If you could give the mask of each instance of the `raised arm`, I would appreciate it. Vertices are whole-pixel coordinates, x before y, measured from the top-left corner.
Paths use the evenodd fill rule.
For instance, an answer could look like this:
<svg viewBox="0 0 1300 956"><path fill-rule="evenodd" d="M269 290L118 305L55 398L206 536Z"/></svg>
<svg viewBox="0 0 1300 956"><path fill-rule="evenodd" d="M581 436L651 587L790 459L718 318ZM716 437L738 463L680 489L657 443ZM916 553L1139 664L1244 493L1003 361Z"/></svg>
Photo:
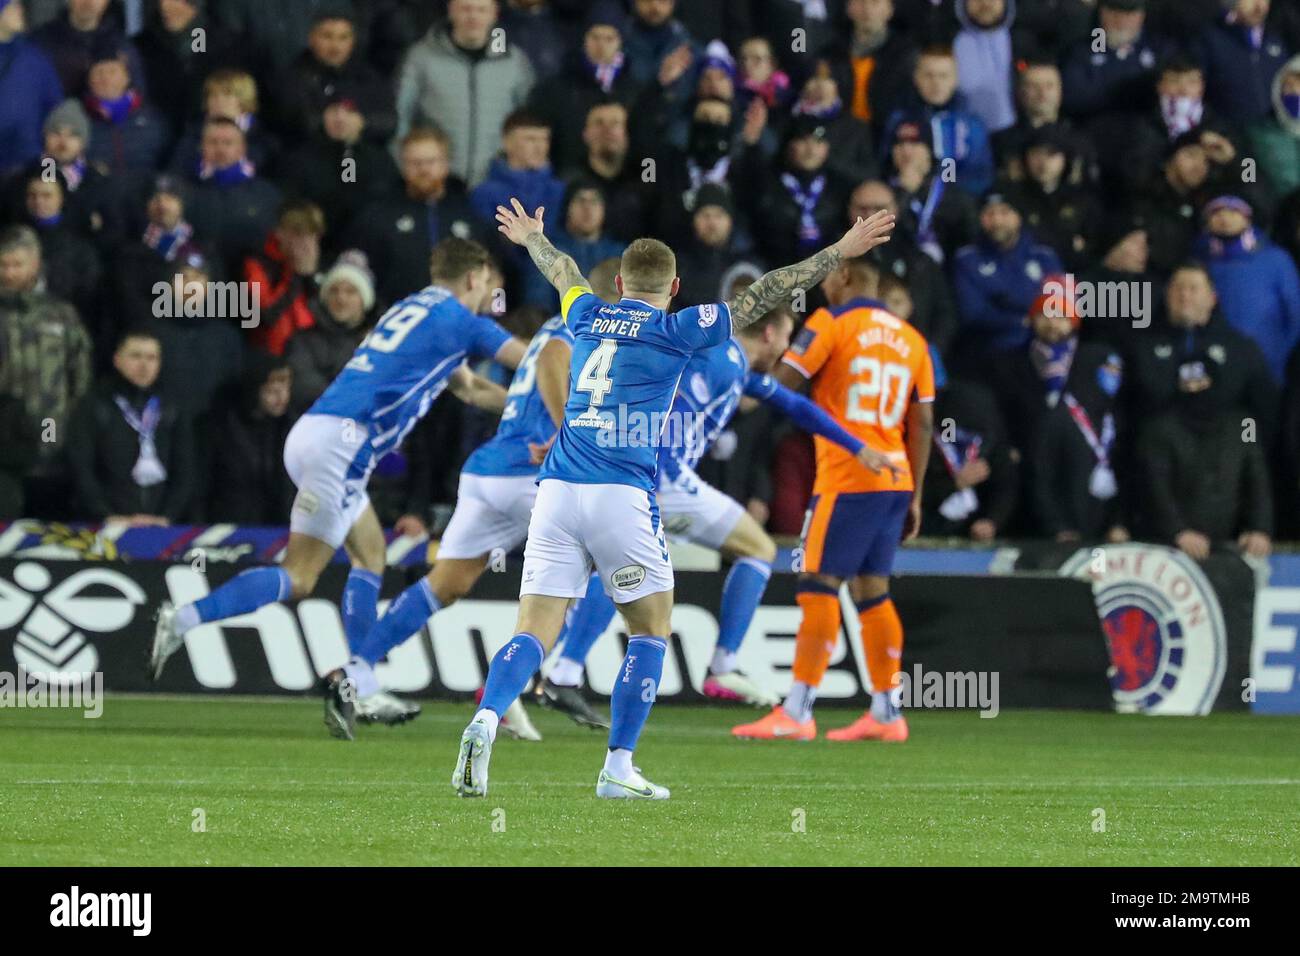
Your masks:
<svg viewBox="0 0 1300 956"><path fill-rule="evenodd" d="M733 328L739 330L757 321L775 307L785 304L798 292L811 290L844 261L855 258L888 241L895 222L894 215L882 210L865 220L859 218L840 240L801 262L768 272L727 303L731 312Z"/></svg>
<svg viewBox="0 0 1300 956"><path fill-rule="evenodd" d="M544 207L538 207L533 216L528 215L517 198L511 198L512 209L497 206L496 217L499 231L514 243L525 247L537 268L562 295L574 286L587 285L587 281L572 258L556 249L543 233L543 221Z"/></svg>

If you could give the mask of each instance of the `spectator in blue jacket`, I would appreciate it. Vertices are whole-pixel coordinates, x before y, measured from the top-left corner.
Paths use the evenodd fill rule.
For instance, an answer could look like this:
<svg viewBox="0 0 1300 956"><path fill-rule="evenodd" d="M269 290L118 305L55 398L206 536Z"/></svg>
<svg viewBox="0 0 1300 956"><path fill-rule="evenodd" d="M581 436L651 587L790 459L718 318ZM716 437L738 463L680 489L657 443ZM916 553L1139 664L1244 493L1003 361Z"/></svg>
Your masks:
<svg viewBox="0 0 1300 956"><path fill-rule="evenodd" d="M1196 256L1205 263L1217 291L1222 312L1229 324L1255 341L1265 355L1276 383L1282 383L1288 358L1300 337L1300 275L1289 255L1254 227L1251 206L1239 197L1228 195L1210 200L1203 212L1205 231L1196 243Z"/></svg>
<svg viewBox="0 0 1300 956"><path fill-rule="evenodd" d="M511 198L517 198L530 214L540 206L547 210L544 220L547 235L552 237L560 223L565 185L554 173L549 160L551 132L545 121L521 109L507 116L502 129L502 155L492 160L487 177L470 192L470 206L479 221L490 226L495 220L495 211L498 205L509 207ZM523 247L511 246L506 255L511 257L510 268L519 276L527 276L531 269L527 268L528 256Z"/></svg>
<svg viewBox="0 0 1300 956"><path fill-rule="evenodd" d="M1273 113L1272 88L1274 77L1287 61L1288 54L1284 41L1265 24L1270 8L1270 0L1235 0L1223 15L1203 28L1197 37L1194 48L1206 71L1208 101L1219 112L1244 125L1266 119Z"/></svg>
<svg viewBox="0 0 1300 956"><path fill-rule="evenodd" d="M574 259L583 275L587 275L599 262L622 255L624 244L608 237L606 233L606 204L603 192L597 183L579 179L569 187L565 198L563 211L556 209L556 219L562 222L555 239L556 248ZM546 309L548 315L558 312L560 303L557 291L538 270L533 269L525 273L525 303Z"/></svg>
<svg viewBox="0 0 1300 956"><path fill-rule="evenodd" d="M913 87L908 104L893 113L886 125L885 143L893 143L895 129L903 122L917 122L929 126L934 140L934 155L947 168L949 159L955 162L955 186L976 197L983 195L992 185L995 167L989 132L983 121L967 108L964 98L958 91L958 68L952 49L943 47L930 47L918 56L913 76ZM947 176L947 169L941 169L941 174Z"/></svg>
<svg viewBox="0 0 1300 956"><path fill-rule="evenodd" d="M1024 226L1021 213L1007 194L996 188L985 195L980 214L980 235L974 243L958 251L952 266L960 325L958 345L954 351L954 364L975 377L987 375L989 356L1025 345L1030 335L1025 319L1046 278L1064 271L1056 251L1038 242Z"/></svg>
<svg viewBox="0 0 1300 956"><path fill-rule="evenodd" d="M1092 42L1076 45L1063 64L1064 109L1067 114L1080 119L1088 119L1109 110L1128 111L1140 110L1149 104L1155 71L1169 51L1168 42L1146 30L1146 0L1100 0L1097 24L1104 33L1104 43Z"/></svg>
<svg viewBox="0 0 1300 956"><path fill-rule="evenodd" d="M88 159L109 175L126 177L134 173L149 173L159 165L167 145L168 135L164 119L143 97L133 81L124 47L109 44L93 54L83 104L91 121L89 141L86 152Z"/></svg>
<svg viewBox="0 0 1300 956"><path fill-rule="evenodd" d="M0 142L5 146L0 152L0 177L12 173L40 155L42 147L42 126L46 117L63 99L62 88L52 63L43 51L23 35L25 27L24 10L21 0L0 0Z"/></svg>

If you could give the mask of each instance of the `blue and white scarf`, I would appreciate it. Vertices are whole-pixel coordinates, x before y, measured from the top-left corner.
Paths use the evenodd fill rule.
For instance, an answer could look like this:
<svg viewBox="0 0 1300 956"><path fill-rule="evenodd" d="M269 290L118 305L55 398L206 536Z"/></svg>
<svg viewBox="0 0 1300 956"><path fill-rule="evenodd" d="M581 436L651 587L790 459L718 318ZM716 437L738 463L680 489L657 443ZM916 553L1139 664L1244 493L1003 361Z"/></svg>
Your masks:
<svg viewBox="0 0 1300 956"><path fill-rule="evenodd" d="M145 405L141 413L137 413L125 398L119 395L114 400L126 421L139 437L139 454L130 474L138 486L147 488L167 480L167 471L157 454L154 438L161 416L161 402L157 396L151 397Z"/></svg>

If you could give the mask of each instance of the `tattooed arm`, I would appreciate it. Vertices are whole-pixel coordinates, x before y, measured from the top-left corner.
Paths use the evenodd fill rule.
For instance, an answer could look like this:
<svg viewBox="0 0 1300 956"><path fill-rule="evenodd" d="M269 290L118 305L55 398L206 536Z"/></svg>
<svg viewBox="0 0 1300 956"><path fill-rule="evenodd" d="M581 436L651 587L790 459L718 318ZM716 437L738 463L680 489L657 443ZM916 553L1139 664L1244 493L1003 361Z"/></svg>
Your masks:
<svg viewBox="0 0 1300 956"><path fill-rule="evenodd" d="M757 321L774 308L787 302L798 292L811 290L847 259L855 258L888 241L894 226L894 216L881 210L866 220L858 219L839 241L797 264L769 271L727 303L731 311L733 328L739 330Z"/></svg>
<svg viewBox="0 0 1300 956"><path fill-rule="evenodd" d="M532 216L528 215L519 201L511 198L512 210L498 205L496 216L499 231L513 242L526 248L536 267L562 295L574 286L588 284L573 258L561 252L543 235L543 219L544 207L539 207Z"/></svg>

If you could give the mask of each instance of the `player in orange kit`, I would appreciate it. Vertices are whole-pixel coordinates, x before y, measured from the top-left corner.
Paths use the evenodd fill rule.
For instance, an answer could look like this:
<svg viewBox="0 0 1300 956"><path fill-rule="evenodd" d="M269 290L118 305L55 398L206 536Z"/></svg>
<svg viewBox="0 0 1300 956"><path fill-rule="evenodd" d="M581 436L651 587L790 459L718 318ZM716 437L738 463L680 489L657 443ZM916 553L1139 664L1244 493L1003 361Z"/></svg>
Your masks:
<svg viewBox="0 0 1300 956"><path fill-rule="evenodd" d="M811 708L838 638L840 627L839 589L845 579L859 612L864 651L873 688L871 708L851 725L828 733L827 739L905 741L909 731L898 706L897 686L901 667L903 627L889 594L889 576L898 544L919 532L921 492L933 430L934 372L926 341L913 327L889 313L876 298L879 274L867 261L847 261L826 277L821 286L830 305L812 314L773 375L791 389L811 384L811 398L846 429L893 462L893 468L873 474L832 443L816 438L817 480L803 527L798 602L803 612L796 642L793 685L783 704L758 721L733 728L734 737L809 740L817 736Z"/></svg>

